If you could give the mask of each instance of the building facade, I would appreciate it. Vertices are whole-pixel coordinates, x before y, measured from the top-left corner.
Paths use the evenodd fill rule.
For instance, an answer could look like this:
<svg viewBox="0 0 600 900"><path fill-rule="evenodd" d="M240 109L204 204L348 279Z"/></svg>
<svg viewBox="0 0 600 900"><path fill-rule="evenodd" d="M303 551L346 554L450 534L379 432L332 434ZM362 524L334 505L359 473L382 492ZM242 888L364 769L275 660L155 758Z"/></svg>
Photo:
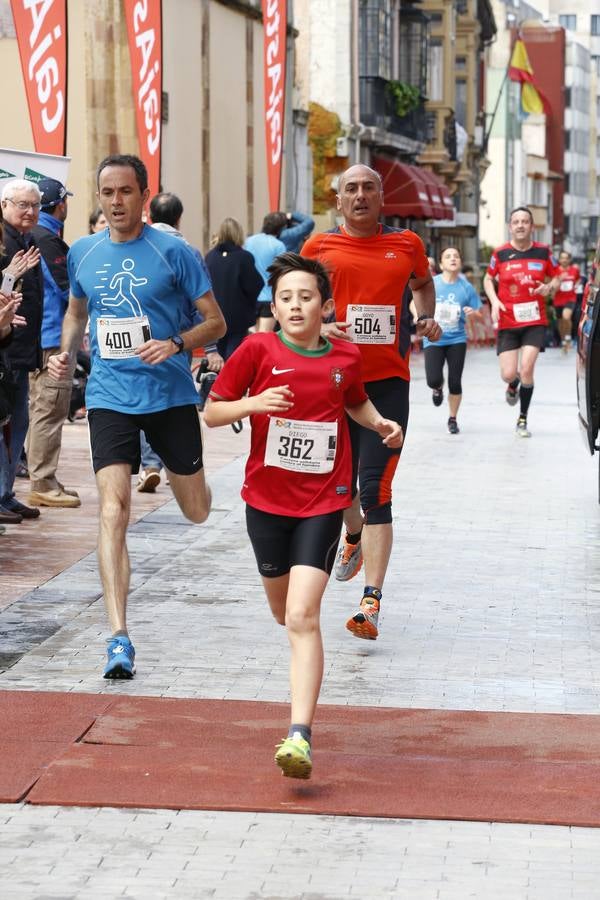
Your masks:
<svg viewBox="0 0 600 900"><path fill-rule="evenodd" d="M190 241L206 251L217 226L227 216L238 218L247 232L258 230L269 207L266 156L263 53L264 31L260 0L162 0L162 127L160 180L162 189L178 193L184 204L183 232ZM139 153L130 59L123 0L68 0L68 94L66 155L71 157L68 188L74 192L65 231L68 242L87 232L87 217L96 204L94 174L98 162L109 153ZM306 110L295 109L296 92L293 85L296 46L291 20L287 29L288 74L285 119L281 207L308 211L311 201L310 158L308 152ZM9 0L0 0L0 64L3 80L3 112L10 125L0 143L12 149L33 150L34 146L14 25Z"/></svg>

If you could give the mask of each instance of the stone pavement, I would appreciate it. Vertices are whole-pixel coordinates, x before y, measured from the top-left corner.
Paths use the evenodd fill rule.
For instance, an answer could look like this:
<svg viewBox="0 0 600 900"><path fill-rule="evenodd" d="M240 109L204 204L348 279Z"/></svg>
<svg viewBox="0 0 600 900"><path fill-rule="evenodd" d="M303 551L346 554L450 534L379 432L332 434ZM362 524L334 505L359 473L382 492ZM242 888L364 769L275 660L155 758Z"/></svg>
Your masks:
<svg viewBox="0 0 600 900"><path fill-rule="evenodd" d="M459 437L445 431L446 407L434 410L423 377L422 357L414 357L411 419L406 449L394 484L396 540L384 597L380 638L375 644L354 640L343 627L361 586L330 584L322 609L327 668L320 702L358 705L597 714L600 700L600 508L597 502L598 460L588 455L578 433L573 360L550 350L541 357L530 419L531 441L518 440L513 433L517 411L505 405L493 351L481 349L468 353ZM168 811L46 808L0 805L0 895L24 898L166 897L191 898L414 898L418 900L600 898L600 829L482 823ZM0 612L0 625L6 669L0 676L0 689L56 690L287 701L287 648L284 634L269 617L245 533L239 490L244 461L237 458L211 475L216 508L205 526L188 525L171 502L132 525L129 543L134 574L129 626L138 651L138 674L133 682L109 683L100 679L105 624L93 553ZM247 747L249 765L272 765L270 760L254 760ZM315 734L315 778L319 778L318 738Z"/></svg>

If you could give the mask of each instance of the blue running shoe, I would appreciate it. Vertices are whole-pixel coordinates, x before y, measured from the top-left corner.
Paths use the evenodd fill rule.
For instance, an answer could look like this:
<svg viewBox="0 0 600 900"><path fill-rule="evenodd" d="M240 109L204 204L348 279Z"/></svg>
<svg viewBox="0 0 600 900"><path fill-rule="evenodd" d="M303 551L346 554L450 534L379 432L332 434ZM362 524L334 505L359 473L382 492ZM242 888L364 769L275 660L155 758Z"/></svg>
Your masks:
<svg viewBox="0 0 600 900"><path fill-rule="evenodd" d="M107 663L104 670L103 678L126 679L132 678L135 673L135 650L130 640L122 636L107 639Z"/></svg>

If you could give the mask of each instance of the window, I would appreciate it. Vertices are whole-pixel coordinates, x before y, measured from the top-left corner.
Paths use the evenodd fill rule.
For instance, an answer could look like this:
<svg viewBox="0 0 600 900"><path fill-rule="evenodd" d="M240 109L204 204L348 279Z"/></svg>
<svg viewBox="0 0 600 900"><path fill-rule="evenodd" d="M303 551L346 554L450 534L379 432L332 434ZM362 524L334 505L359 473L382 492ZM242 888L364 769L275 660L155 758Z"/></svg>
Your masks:
<svg viewBox="0 0 600 900"><path fill-rule="evenodd" d="M572 31L576 31L577 26L576 22L577 18L576 15L570 15L559 15L559 24L564 28Z"/></svg>
<svg viewBox="0 0 600 900"><path fill-rule="evenodd" d="M428 81L428 96L431 101L439 101L443 100L444 94L444 51L442 39L434 38L430 41L429 50Z"/></svg>
<svg viewBox="0 0 600 900"><path fill-rule="evenodd" d="M467 82L463 79L457 79L455 85L455 116L457 121L465 128L467 124Z"/></svg>
<svg viewBox="0 0 600 900"><path fill-rule="evenodd" d="M359 10L359 72L360 76L378 77L389 80L391 76L391 0L361 0Z"/></svg>
<svg viewBox="0 0 600 900"><path fill-rule="evenodd" d="M425 95L427 88L427 52L428 18L418 11L410 9L410 13L403 11L400 19L398 57L398 80L418 88L421 94Z"/></svg>
<svg viewBox="0 0 600 900"><path fill-rule="evenodd" d="M600 36L600 15L591 15L590 30L591 35L596 36Z"/></svg>

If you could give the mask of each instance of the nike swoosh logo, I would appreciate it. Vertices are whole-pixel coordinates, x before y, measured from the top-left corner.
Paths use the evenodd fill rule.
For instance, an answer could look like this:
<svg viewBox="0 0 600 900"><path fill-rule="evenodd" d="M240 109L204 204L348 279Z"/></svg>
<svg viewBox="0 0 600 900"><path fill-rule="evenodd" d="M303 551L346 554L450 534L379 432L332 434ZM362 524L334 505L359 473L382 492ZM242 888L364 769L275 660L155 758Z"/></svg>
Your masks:
<svg viewBox="0 0 600 900"><path fill-rule="evenodd" d="M288 373L294 371L294 368L283 369L279 369L275 366L273 366L272 370L272 374L274 375L278 375Z"/></svg>
<svg viewBox="0 0 600 900"><path fill-rule="evenodd" d="M199 457L193 461L192 465L194 465L198 463L200 459L200 457Z"/></svg>

